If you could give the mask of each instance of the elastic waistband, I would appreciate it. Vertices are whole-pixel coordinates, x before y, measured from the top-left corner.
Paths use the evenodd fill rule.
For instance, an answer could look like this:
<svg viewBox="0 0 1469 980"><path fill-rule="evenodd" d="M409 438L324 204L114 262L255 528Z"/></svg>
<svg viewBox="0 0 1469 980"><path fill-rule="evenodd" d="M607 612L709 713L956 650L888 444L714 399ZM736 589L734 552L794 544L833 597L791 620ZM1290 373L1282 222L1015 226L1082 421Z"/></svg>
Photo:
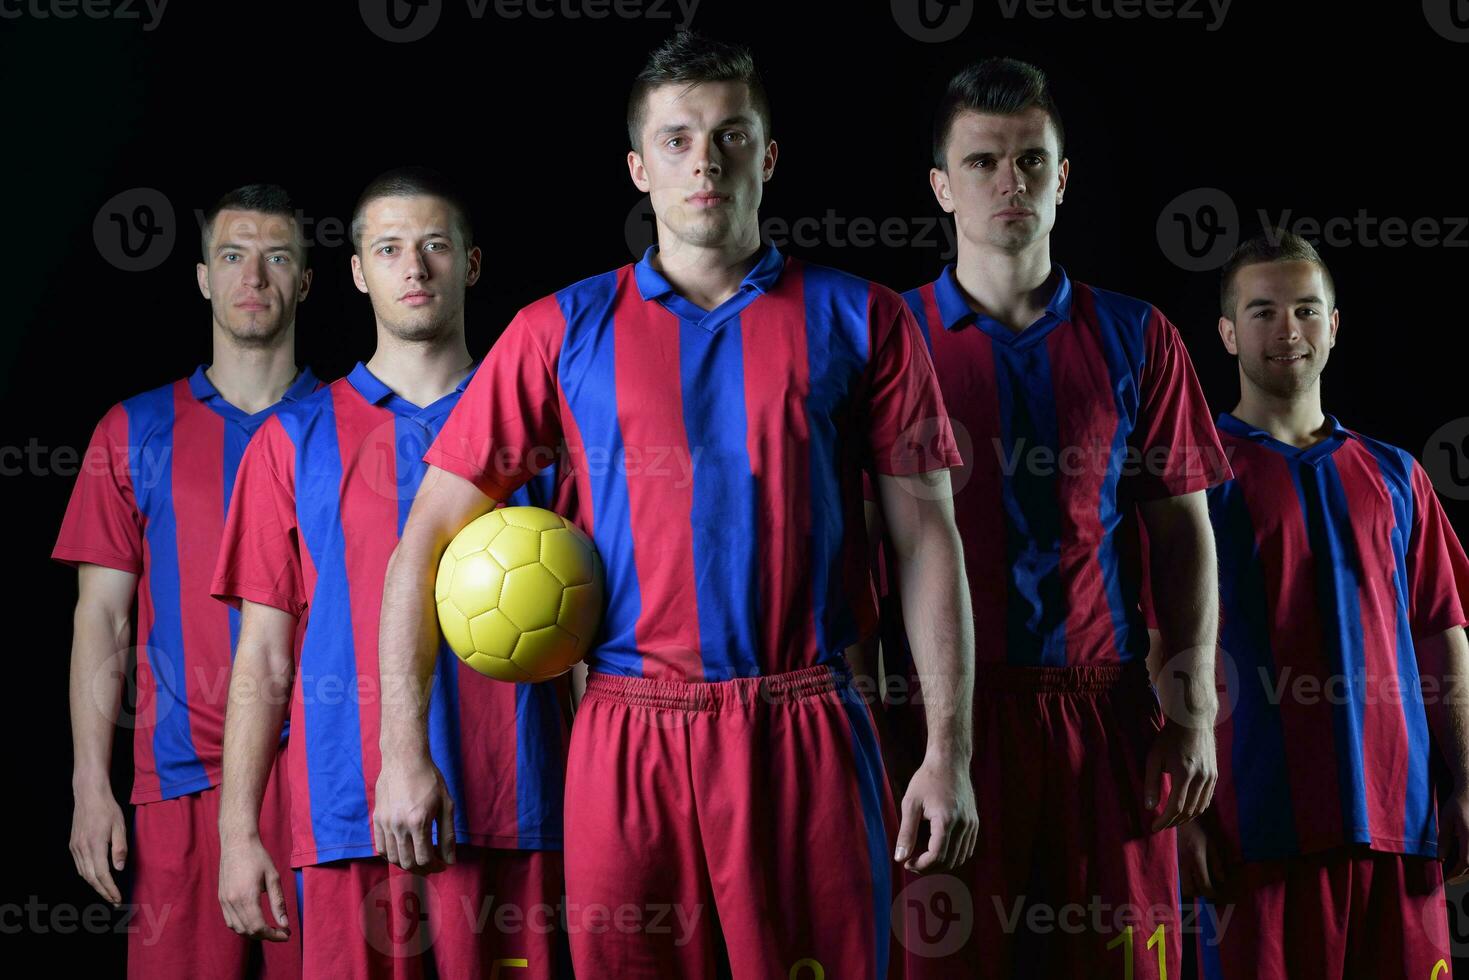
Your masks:
<svg viewBox="0 0 1469 980"><path fill-rule="evenodd" d="M1147 687L1152 683L1144 660L1136 660L1124 664L1063 667L1040 667L1004 664L979 664L976 669L975 692L1014 693L1096 693L1132 687Z"/></svg>
<svg viewBox="0 0 1469 980"><path fill-rule="evenodd" d="M641 707L701 711L717 711L727 706L742 705L758 701L765 703L788 703L822 695L836 689L850 678L850 669L844 658L837 658L828 663L784 673L711 682L690 682L632 677L595 672L589 674L583 700L599 700Z"/></svg>

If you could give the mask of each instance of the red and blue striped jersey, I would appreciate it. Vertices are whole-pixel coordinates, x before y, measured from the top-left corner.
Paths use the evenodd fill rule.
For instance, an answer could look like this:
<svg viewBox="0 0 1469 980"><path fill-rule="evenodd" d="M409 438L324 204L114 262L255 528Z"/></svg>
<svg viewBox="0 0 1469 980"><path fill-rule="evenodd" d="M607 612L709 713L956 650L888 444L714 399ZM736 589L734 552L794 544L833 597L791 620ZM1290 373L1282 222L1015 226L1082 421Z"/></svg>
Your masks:
<svg viewBox="0 0 1469 980"><path fill-rule="evenodd" d="M903 294L927 342L964 463L952 476L956 521L962 540L975 624L976 660L1027 666L1074 666L1122 663L1147 657L1148 637L1137 606L1142 570L1136 502L1199 491L1228 478L1229 468L1187 353L1176 329L1152 304L1070 280L1063 269L1043 317L1019 333L971 309L949 265L937 281Z"/></svg>
<svg viewBox="0 0 1469 980"><path fill-rule="evenodd" d="M593 537L606 569L608 602L598 640L588 658L591 669L614 674L686 681L713 681L791 671L831 660L875 623L874 598L866 565L861 476L864 466L900 476L959 462L927 353L909 312L895 293L867 281L788 257L767 244L736 294L709 312L680 296L652 264L653 246L640 262L579 282L522 309L483 363L426 460L469 479L491 498L502 499L552 456L547 448L565 441L578 523Z"/></svg>
<svg viewBox="0 0 1469 980"><path fill-rule="evenodd" d="M1344 428L1329 415L1330 436L1300 450L1226 413L1217 422L1235 477L1207 494L1220 559L1220 673L1225 689L1217 738L1220 775L1213 806L1229 852L1239 860L1273 860L1359 842L1386 852L1435 856L1439 843L1430 769L1430 737L1414 642L1466 623L1462 597L1469 584L1469 562L1422 468L1407 452Z"/></svg>
<svg viewBox="0 0 1469 980"><path fill-rule="evenodd" d="M238 466L252 434L275 412L308 396L320 384L309 368L301 371L278 403L251 415L225 401L199 365L191 376L116 403L104 416L92 435L51 557L69 564L96 564L138 575L136 631L136 694L132 804L175 798L219 784L230 668L238 635L239 615L211 600L208 587Z"/></svg>
<svg viewBox="0 0 1469 980"><path fill-rule="evenodd" d="M292 801L292 865L301 866L373 855L371 816L381 761L379 746L382 697L378 654L379 618L386 568L425 472L422 457L469 381L422 409L402 398L359 362L349 375L271 419L259 432L244 456L222 541L211 592L235 607L244 598L307 618L292 693L287 765ZM567 726L565 683L509 684L482 677L458 659L441 639L427 718L431 753L453 797L456 841L487 847L557 849L561 847L561 789ZM549 468L512 503L550 507L555 471Z"/></svg>

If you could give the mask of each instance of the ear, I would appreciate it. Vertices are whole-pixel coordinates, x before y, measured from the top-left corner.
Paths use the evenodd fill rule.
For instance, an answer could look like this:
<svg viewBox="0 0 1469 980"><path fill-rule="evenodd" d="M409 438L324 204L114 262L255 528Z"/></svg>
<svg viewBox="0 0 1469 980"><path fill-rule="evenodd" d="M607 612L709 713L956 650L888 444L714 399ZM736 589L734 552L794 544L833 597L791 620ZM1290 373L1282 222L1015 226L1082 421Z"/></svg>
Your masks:
<svg viewBox="0 0 1469 980"><path fill-rule="evenodd" d="M298 303L306 298L309 293L312 283L314 270L308 267L302 274L298 288L297 301Z"/></svg>
<svg viewBox="0 0 1469 980"><path fill-rule="evenodd" d="M1224 346L1231 355L1238 356L1237 340L1234 322L1227 317L1221 316L1218 322L1218 331Z"/></svg>
<svg viewBox="0 0 1469 980"><path fill-rule="evenodd" d="M762 165L762 181L768 181L772 178L778 154L778 144L772 140L767 145L764 158Z"/></svg>
<svg viewBox="0 0 1469 980"><path fill-rule="evenodd" d="M478 246L473 246L467 254L466 277L465 281L466 287L473 286L480 276L482 269L482 252Z"/></svg>
<svg viewBox="0 0 1469 980"><path fill-rule="evenodd" d="M360 256L354 253L351 257L350 262L353 282L358 290L363 294L367 294L368 290L363 273L362 265Z"/></svg>
<svg viewBox="0 0 1469 980"><path fill-rule="evenodd" d="M949 176L946 170L935 167L930 169L930 186L939 205L945 213L954 213L955 209L952 198Z"/></svg>
<svg viewBox="0 0 1469 980"><path fill-rule="evenodd" d="M204 262L196 263L196 279L201 295L206 299L211 299L211 291L209 281L208 267Z"/></svg>
<svg viewBox="0 0 1469 980"><path fill-rule="evenodd" d="M1340 322L1339 309L1333 308L1330 319L1330 346L1334 347Z"/></svg>
<svg viewBox="0 0 1469 980"><path fill-rule="evenodd" d="M650 184L647 177L646 170L640 155L637 151L629 150L627 157L627 161L631 179L638 190L644 193L648 193L650 189Z"/></svg>
<svg viewBox="0 0 1469 980"><path fill-rule="evenodd" d="M1063 158L1060 164L1058 172L1058 180L1056 192L1056 204L1061 205L1069 177L1069 159Z"/></svg>

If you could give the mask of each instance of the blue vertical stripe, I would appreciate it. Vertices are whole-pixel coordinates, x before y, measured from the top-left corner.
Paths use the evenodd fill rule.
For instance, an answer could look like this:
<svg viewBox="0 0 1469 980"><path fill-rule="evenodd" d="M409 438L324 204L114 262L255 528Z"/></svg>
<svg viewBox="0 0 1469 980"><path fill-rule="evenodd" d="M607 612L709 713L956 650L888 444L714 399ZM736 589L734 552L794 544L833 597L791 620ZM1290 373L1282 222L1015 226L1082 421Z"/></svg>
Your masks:
<svg viewBox="0 0 1469 980"><path fill-rule="evenodd" d="M1054 390L1048 352L1039 334L1033 342L1012 344L992 341L1000 410L1002 465L1001 496L1006 519L1007 594L1006 646L1008 663L1035 666L1066 666L1066 602L1060 570L1062 521L1055 465L1036 466L1034 452L1048 448L1051 462L1059 459L1059 438Z"/></svg>
<svg viewBox="0 0 1469 980"><path fill-rule="evenodd" d="M528 849L559 845L562 820L564 773L564 745L562 715L556 683L516 684L516 739L517 817L521 835L519 846Z"/></svg>
<svg viewBox="0 0 1469 980"><path fill-rule="evenodd" d="M246 428L240 425L232 424L227 417L223 426L224 435L223 454L223 499L224 511L227 515L233 492L234 484L242 456L256 427ZM230 655L232 663L238 645L240 621L240 614L238 609L231 605L227 607L230 636Z"/></svg>
<svg viewBox="0 0 1469 980"><path fill-rule="evenodd" d="M1240 486L1232 481L1208 491L1210 516L1218 545L1219 581L1222 609L1220 642L1225 655L1234 658L1239 680L1232 720L1231 773L1234 781L1237 817L1243 854L1246 860L1269 860L1298 853L1279 702L1271 694L1271 686L1279 681L1271 639L1268 595L1253 522Z"/></svg>
<svg viewBox="0 0 1469 980"><path fill-rule="evenodd" d="M1097 329L1117 417L1110 443L1106 478L1101 481L1098 511L1101 534L1096 557L1113 626L1115 648L1123 661L1145 658L1150 642L1136 602L1138 585L1130 582L1124 595L1123 574L1117 546L1117 530L1124 517L1118 505L1118 493L1131 434L1137 421L1139 404L1138 367L1145 361L1144 336L1152 308L1142 307L1143 320L1138 318L1139 308L1135 303L1124 305L1112 301L1114 294L1093 294Z"/></svg>
<svg viewBox="0 0 1469 980"><path fill-rule="evenodd" d="M911 312L914 316L925 343L931 354L933 345L930 332L931 326L928 319L922 288L907 291L901 296ZM943 329L944 325L939 324L938 328Z"/></svg>
<svg viewBox="0 0 1469 980"><path fill-rule="evenodd" d="M613 674L642 676L642 656L637 643L636 628L643 608L635 561L623 441L618 414L613 310L617 291L617 275L614 271L584 281L556 293L556 300L568 325L558 362L558 381L586 448L594 543L603 559L607 602L599 637L587 659L592 669Z"/></svg>
<svg viewBox="0 0 1469 980"><path fill-rule="evenodd" d="M340 693L356 682L357 668L341 510L342 467L334 399L327 395L314 405L318 410L308 416L289 411L280 415L283 427L295 447L296 502L302 543L318 572L304 641L314 652L311 675L298 676L305 732L293 732L293 737L304 737L313 839L319 849L361 839L368 827L344 818L343 814L368 814L361 743L361 715L357 698ZM324 683L336 688L326 695L314 687Z"/></svg>
<svg viewBox="0 0 1469 980"><path fill-rule="evenodd" d="M886 833L883 816L883 770L874 730L864 701L851 685L851 673L844 667L833 666L833 672L837 681L837 691L848 720L867 842L867 849L872 889L871 897L874 920L873 948L875 969L871 975L879 979L887 975L891 927L891 870L888 858Z"/></svg>
<svg viewBox="0 0 1469 980"><path fill-rule="evenodd" d="M756 534L758 493L747 448L747 425L742 336L738 316L712 332L686 320L679 320L681 390L685 432L694 467L690 518L701 655L705 679L712 682L760 674L755 631L759 621L756 594L748 585L759 580Z"/></svg>
<svg viewBox="0 0 1469 980"><path fill-rule="evenodd" d="M845 591L839 562L845 530L839 479L841 459L836 425L842 414L840 404L847 396L844 379L860 376L869 357L869 316L867 308L870 283L826 268L808 265L803 267L805 321L809 387L805 405L809 437L810 561L818 658L823 661L840 653L857 640L856 617Z"/></svg>
<svg viewBox="0 0 1469 980"><path fill-rule="evenodd" d="M1197 945L1199 974L1201 980L1225 980L1220 954L1220 944L1223 938L1219 928L1217 908L1211 903L1202 899L1195 899L1199 928Z"/></svg>
<svg viewBox="0 0 1469 980"><path fill-rule="evenodd" d="M1324 652L1332 670L1343 679L1341 702L1332 705L1343 828L1351 840L1361 828L1369 826L1365 786L1357 776L1364 771L1362 741L1365 704L1365 652L1362 636L1359 594L1361 562L1353 543L1341 531L1350 528L1350 517L1340 476L1333 461L1325 459L1320 467L1292 462L1291 467L1305 510L1307 531L1312 554Z"/></svg>
<svg viewBox="0 0 1469 980"><path fill-rule="evenodd" d="M173 493L175 385L165 386L124 401L128 422L128 464L139 509L145 515L149 581L154 619L139 656L145 656L155 679L155 727L152 739L155 769L164 798L209 786L211 782L199 758L193 738L187 692L187 658L182 629L180 555Z"/></svg>

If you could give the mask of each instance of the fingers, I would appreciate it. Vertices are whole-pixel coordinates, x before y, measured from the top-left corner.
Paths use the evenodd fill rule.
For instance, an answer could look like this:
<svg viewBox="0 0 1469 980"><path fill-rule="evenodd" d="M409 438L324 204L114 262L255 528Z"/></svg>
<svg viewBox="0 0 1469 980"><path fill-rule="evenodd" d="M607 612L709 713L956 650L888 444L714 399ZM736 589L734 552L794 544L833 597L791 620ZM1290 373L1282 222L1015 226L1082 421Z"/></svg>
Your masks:
<svg viewBox="0 0 1469 980"><path fill-rule="evenodd" d="M374 853L382 856L386 856L385 834L376 809L374 808L372 823L373 847Z"/></svg>
<svg viewBox="0 0 1469 980"><path fill-rule="evenodd" d="M121 871L125 868L128 855L128 850L126 828L120 814L112 821L111 840L111 848L113 867L116 871Z"/></svg>
<svg viewBox="0 0 1469 980"><path fill-rule="evenodd" d="M286 902L279 875L273 874L267 878L267 891L272 911L274 915L276 926L287 927L288 923Z"/></svg>
<svg viewBox="0 0 1469 980"><path fill-rule="evenodd" d="M1155 740L1148 753L1146 764L1144 786L1144 805L1146 809L1151 810L1156 807L1162 794L1163 752L1161 739ZM1160 829L1155 825L1154 830Z"/></svg>
<svg viewBox="0 0 1469 980"><path fill-rule="evenodd" d="M454 806L452 798L445 787L441 793L441 803L438 824L440 855L445 864L450 864L454 862L456 841L453 822Z"/></svg>
<svg viewBox="0 0 1469 980"><path fill-rule="evenodd" d="M894 861L903 863L914 850L921 814L921 805L910 791L902 801L900 825L894 855Z"/></svg>
<svg viewBox="0 0 1469 980"><path fill-rule="evenodd" d="M924 852L908 864L909 870L920 872L926 871L937 864L946 867L950 867L949 856L952 845L951 821L941 816L931 817L929 822L930 828L928 846Z"/></svg>
<svg viewBox="0 0 1469 980"><path fill-rule="evenodd" d="M106 838L92 837L73 844L72 853L79 874L104 899L116 905L121 903L121 896L108 868L108 842Z"/></svg>
<svg viewBox="0 0 1469 980"><path fill-rule="evenodd" d="M427 819L417 823L412 827L410 835L411 847L408 852L414 860L414 869L421 869L429 867L434 859L434 849L432 843L431 822Z"/></svg>

